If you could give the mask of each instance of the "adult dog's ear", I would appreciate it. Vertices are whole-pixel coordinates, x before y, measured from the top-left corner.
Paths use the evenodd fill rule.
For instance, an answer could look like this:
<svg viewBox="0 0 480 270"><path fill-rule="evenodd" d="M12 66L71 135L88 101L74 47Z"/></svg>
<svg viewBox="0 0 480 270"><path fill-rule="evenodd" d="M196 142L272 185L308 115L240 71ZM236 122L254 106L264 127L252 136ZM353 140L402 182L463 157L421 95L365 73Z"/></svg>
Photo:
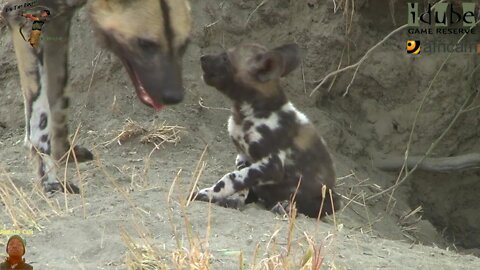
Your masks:
<svg viewBox="0 0 480 270"><path fill-rule="evenodd" d="M282 77L287 75L292 71L298 67L301 62L300 54L298 45L294 43L290 43L292 44L286 44L278 47L272 50L273 52L277 53L282 56L281 57L283 62L283 70L280 76Z"/></svg>
<svg viewBox="0 0 480 270"><path fill-rule="evenodd" d="M300 58L298 45L294 44L286 44L269 51L265 53L256 55L251 61L248 70L251 75L258 81L264 83L285 76L295 69L300 63Z"/></svg>

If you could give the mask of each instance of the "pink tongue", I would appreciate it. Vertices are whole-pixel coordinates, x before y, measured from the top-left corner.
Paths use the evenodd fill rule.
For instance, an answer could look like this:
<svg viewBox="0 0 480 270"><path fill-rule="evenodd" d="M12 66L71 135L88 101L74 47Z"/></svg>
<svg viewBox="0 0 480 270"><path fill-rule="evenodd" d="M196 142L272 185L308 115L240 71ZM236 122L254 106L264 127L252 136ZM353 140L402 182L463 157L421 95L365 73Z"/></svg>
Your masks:
<svg viewBox="0 0 480 270"><path fill-rule="evenodd" d="M146 103L152 106L157 112L163 109L164 105L155 101L143 88L143 87L140 86L139 98Z"/></svg>
<svg viewBox="0 0 480 270"><path fill-rule="evenodd" d="M137 93L139 97L144 103L148 104L154 108L157 112L163 109L164 105L155 101L148 93L144 88L140 80L139 79L138 75L134 72L135 78L138 83L137 92Z"/></svg>

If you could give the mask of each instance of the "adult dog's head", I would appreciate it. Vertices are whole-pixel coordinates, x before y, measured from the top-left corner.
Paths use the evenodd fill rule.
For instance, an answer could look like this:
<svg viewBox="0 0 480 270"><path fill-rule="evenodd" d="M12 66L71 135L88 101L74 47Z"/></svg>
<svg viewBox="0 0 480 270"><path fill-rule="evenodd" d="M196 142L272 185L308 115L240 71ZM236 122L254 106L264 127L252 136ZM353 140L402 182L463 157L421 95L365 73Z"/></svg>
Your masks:
<svg viewBox="0 0 480 270"><path fill-rule="evenodd" d="M139 99L145 104L158 110L162 108L164 104L175 104L181 102L184 96L184 90L182 84L182 73L181 60L188 43L191 27L190 7L187 0L92 0L89 6L92 22L98 36L106 47L115 53L122 61L133 83Z"/></svg>

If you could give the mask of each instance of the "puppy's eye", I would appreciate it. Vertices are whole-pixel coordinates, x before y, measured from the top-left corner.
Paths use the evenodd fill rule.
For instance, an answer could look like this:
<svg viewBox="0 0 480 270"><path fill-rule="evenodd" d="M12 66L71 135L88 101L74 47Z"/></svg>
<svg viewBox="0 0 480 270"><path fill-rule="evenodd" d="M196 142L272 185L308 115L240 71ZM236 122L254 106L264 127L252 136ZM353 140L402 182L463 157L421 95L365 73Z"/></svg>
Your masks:
<svg viewBox="0 0 480 270"><path fill-rule="evenodd" d="M137 41L138 46L142 49L148 51L150 51L158 49L158 45L156 42L146 39L142 38L138 38Z"/></svg>

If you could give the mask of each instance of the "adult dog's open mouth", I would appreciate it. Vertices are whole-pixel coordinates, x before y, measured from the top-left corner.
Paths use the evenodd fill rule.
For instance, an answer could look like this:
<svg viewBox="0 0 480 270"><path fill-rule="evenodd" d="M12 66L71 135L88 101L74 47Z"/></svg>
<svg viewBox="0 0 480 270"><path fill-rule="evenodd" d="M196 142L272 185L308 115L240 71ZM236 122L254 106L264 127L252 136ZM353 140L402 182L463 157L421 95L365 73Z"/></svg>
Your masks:
<svg viewBox="0 0 480 270"><path fill-rule="evenodd" d="M132 65L125 60L123 60L124 65L134 85L136 93L141 102L148 106L153 107L156 111L160 111L165 105L160 101L156 100L149 94L145 88L145 87L136 71L133 69Z"/></svg>

